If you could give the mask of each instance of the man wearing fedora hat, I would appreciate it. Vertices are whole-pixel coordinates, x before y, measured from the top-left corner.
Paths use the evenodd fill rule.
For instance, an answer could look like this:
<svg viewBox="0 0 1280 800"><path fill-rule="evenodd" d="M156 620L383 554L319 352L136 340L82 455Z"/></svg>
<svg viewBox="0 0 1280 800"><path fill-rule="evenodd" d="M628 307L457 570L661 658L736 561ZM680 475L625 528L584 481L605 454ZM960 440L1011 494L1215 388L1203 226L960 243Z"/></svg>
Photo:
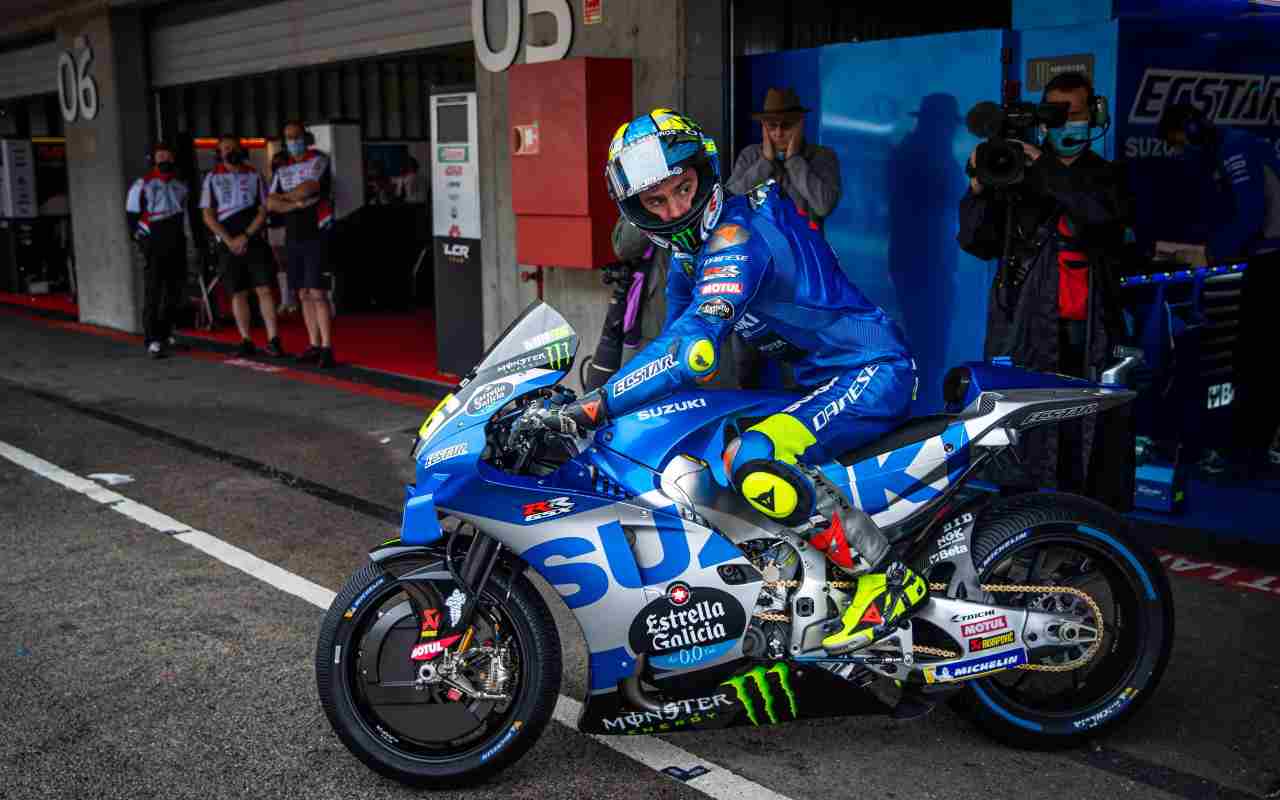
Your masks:
<svg viewBox="0 0 1280 800"><path fill-rule="evenodd" d="M763 143L750 145L739 154L726 187L733 194L744 195L769 180L776 180L785 194L818 230L837 205L841 194L840 164L834 150L805 141L803 131L804 116L810 109L803 106L794 89L769 88L762 109L752 114L753 119L760 121L763 135Z"/></svg>

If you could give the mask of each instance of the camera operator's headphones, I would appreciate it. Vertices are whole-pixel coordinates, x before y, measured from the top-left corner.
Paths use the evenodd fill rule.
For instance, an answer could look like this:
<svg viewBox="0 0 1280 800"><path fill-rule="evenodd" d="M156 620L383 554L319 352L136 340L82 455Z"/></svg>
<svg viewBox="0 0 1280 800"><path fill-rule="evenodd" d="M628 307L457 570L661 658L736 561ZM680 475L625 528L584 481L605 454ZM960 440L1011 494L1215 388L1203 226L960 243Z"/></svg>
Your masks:
<svg viewBox="0 0 1280 800"><path fill-rule="evenodd" d="M1105 129L1109 127L1111 121L1106 97L1095 94L1093 83L1089 78L1081 73L1064 73L1064 75L1057 76L1046 84L1042 92L1041 103L1047 103L1047 93L1052 90L1066 91L1055 85L1056 81L1068 74L1078 75L1085 82L1088 93L1086 104L1089 114L1089 123L1091 127Z"/></svg>

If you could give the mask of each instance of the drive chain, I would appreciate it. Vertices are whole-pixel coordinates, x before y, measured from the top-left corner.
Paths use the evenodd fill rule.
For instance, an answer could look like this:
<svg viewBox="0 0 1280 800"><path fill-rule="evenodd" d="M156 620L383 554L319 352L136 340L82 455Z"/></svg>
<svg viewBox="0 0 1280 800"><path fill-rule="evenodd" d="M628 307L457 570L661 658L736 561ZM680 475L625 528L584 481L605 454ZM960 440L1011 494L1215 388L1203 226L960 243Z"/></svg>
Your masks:
<svg viewBox="0 0 1280 800"><path fill-rule="evenodd" d="M1100 608L1091 596L1081 590L1070 587L1007 584L981 585L984 592L991 593L1070 594L1083 599L1090 608L1097 626L1097 635L1090 647L1081 657L1065 664L1024 664L1017 667L1024 670L1050 672L1068 672L1076 669L1091 661L1101 646L1104 632L1104 621ZM958 658L961 654L922 645L913 645L913 653L944 659ZM754 617L765 621L790 622L790 615L771 612L755 612ZM783 588L798 588L803 582L795 580L765 581L765 586ZM854 588L857 581L827 581L826 586L832 588ZM944 584L929 584L930 591L945 592L948 587Z"/></svg>

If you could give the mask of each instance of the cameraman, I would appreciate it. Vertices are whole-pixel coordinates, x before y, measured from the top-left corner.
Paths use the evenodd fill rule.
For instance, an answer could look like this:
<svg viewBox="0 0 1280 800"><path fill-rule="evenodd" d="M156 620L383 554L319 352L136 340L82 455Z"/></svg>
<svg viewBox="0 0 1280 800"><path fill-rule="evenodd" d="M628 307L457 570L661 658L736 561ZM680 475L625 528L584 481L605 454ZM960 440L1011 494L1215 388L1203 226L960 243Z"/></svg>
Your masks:
<svg viewBox="0 0 1280 800"><path fill-rule="evenodd" d="M1119 169L1089 149L1094 120L1092 83L1080 73L1062 73L1047 84L1041 102L1070 104L1066 125L1053 129L1040 125L1044 147L1021 143L1028 162L1023 180L998 190L984 185L974 176L960 204L959 244L964 251L985 260L1003 257L1008 232L1011 258L1001 264L990 293L984 359L1006 354L1020 367L1096 380L1124 329L1118 295L1107 266L1123 249L1126 229L1133 217L1133 200ZM1039 486L1098 496L1110 487L1128 486L1131 480L1119 475L1127 461L1123 452L1108 451L1106 459L1092 459L1096 444L1106 440L1102 429L1118 422L1100 416L1027 431L1020 449L1027 478ZM1119 492L1107 501L1126 509L1132 499ZM1101 474L1115 465L1117 479ZM974 168L978 151L976 147L968 162ZM1012 231L1006 231L1006 219L1012 219Z"/></svg>

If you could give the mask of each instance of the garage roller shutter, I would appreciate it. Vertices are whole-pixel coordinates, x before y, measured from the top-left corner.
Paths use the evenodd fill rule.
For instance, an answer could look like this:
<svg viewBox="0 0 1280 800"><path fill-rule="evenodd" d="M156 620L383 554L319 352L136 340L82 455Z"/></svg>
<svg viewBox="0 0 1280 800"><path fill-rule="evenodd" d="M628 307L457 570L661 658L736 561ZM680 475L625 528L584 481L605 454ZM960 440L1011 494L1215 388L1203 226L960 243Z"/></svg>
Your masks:
<svg viewBox="0 0 1280 800"><path fill-rule="evenodd" d="M57 64L60 51L54 41L38 46L16 50L0 52L0 100L57 92Z"/></svg>
<svg viewBox="0 0 1280 800"><path fill-rule="evenodd" d="M154 29L151 34L152 81L155 88L410 51L471 41L469 0L290 0L234 13Z"/></svg>

